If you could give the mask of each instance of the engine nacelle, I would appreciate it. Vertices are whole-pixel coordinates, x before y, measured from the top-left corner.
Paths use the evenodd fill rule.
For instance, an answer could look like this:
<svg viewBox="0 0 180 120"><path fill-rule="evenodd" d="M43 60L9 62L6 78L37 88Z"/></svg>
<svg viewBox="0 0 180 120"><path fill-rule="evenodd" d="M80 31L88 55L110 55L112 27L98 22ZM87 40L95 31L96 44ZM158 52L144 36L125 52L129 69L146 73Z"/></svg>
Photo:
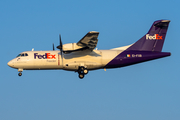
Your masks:
<svg viewBox="0 0 180 120"><path fill-rule="evenodd" d="M75 43L67 43L69 44L64 44L63 47L63 51L71 51L76 50L81 48L83 47L79 46Z"/></svg>

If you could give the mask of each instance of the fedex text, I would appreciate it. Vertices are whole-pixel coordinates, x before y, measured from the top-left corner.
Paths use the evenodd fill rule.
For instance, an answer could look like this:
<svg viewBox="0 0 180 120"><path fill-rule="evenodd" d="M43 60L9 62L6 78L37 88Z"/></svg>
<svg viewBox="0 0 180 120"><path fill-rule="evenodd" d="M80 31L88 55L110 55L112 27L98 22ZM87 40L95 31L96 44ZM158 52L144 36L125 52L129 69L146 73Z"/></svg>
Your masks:
<svg viewBox="0 0 180 120"><path fill-rule="evenodd" d="M152 36L148 34L146 34L146 39L149 40L162 40L162 36L158 35L160 34L155 34Z"/></svg>
<svg viewBox="0 0 180 120"><path fill-rule="evenodd" d="M50 53L46 53L42 55L37 53L34 53L34 59L56 59L56 55L54 55Z"/></svg>

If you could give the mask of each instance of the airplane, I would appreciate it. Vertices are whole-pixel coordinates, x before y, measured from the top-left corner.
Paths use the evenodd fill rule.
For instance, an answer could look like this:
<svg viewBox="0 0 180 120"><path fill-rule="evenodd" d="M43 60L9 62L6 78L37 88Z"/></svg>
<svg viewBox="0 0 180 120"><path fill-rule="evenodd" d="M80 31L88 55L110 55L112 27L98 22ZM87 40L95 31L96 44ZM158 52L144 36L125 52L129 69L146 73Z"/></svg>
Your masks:
<svg viewBox="0 0 180 120"><path fill-rule="evenodd" d="M69 71L74 71L78 73L80 79L84 78L84 76L88 74L89 71L100 69L104 69L106 72L106 69L123 67L135 64L152 60L169 56L172 54L169 52L161 52L170 20L156 20L152 25L148 32L141 38L133 44L129 45L108 50L96 50L96 46L98 42L98 38L99 32L95 31L91 31L86 34L79 42L73 43L63 44L61 39L61 35L59 35L60 45L56 47L60 50L55 50L53 45L53 50L49 51L34 51L32 48L32 51L26 51L19 54L18 56L7 63L12 68L18 69L18 75L21 76L23 70L57 70L61 69Z"/></svg>

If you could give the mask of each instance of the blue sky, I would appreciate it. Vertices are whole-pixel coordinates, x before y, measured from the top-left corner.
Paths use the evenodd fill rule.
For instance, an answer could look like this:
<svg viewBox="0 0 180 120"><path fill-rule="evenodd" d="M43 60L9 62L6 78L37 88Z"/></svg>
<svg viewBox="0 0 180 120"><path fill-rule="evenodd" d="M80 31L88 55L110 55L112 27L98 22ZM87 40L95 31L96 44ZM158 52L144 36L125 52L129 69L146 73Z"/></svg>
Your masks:
<svg viewBox="0 0 180 120"><path fill-rule="evenodd" d="M89 1L77 0L76 1L70 0L63 1L53 0L50 1L46 0L35 0L27 1L19 0L15 1L11 0L0 0L0 34L1 46L0 92L0 120L60 120L118 120L122 119L131 120L168 120L172 119L176 120L180 118L180 97L179 64L180 57L179 54L179 39L180 25L179 6L180 2L177 0L142 0L128 0L124 1L114 0L93 0ZM52 50L52 43L59 46L59 32L62 36L63 43L70 43L79 41L88 31L100 31L97 49L109 49L126 45L132 44L147 33L154 20L165 19L171 20L163 49L164 52L171 52L172 56L156 60L130 66L122 68L103 70L90 71L86 77L82 80L79 79L77 73L59 70L37 71L23 71L23 77L18 77L18 71L7 66L7 62L14 58L21 52L30 50L33 48L36 50Z"/></svg>

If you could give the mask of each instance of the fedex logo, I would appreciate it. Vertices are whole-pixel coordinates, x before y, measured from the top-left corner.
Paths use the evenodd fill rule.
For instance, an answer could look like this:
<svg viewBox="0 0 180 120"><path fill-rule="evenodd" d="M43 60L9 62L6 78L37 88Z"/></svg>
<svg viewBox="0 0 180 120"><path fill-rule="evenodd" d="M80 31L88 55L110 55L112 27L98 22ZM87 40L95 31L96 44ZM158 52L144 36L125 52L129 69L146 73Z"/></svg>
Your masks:
<svg viewBox="0 0 180 120"><path fill-rule="evenodd" d="M154 36L150 36L149 34L146 34L146 39L153 40L162 40L162 36L161 36L158 34L154 34Z"/></svg>
<svg viewBox="0 0 180 120"><path fill-rule="evenodd" d="M39 59L56 59L56 55L54 55L50 53L46 53L42 55L38 54L39 53L34 53L34 59L38 58Z"/></svg>

